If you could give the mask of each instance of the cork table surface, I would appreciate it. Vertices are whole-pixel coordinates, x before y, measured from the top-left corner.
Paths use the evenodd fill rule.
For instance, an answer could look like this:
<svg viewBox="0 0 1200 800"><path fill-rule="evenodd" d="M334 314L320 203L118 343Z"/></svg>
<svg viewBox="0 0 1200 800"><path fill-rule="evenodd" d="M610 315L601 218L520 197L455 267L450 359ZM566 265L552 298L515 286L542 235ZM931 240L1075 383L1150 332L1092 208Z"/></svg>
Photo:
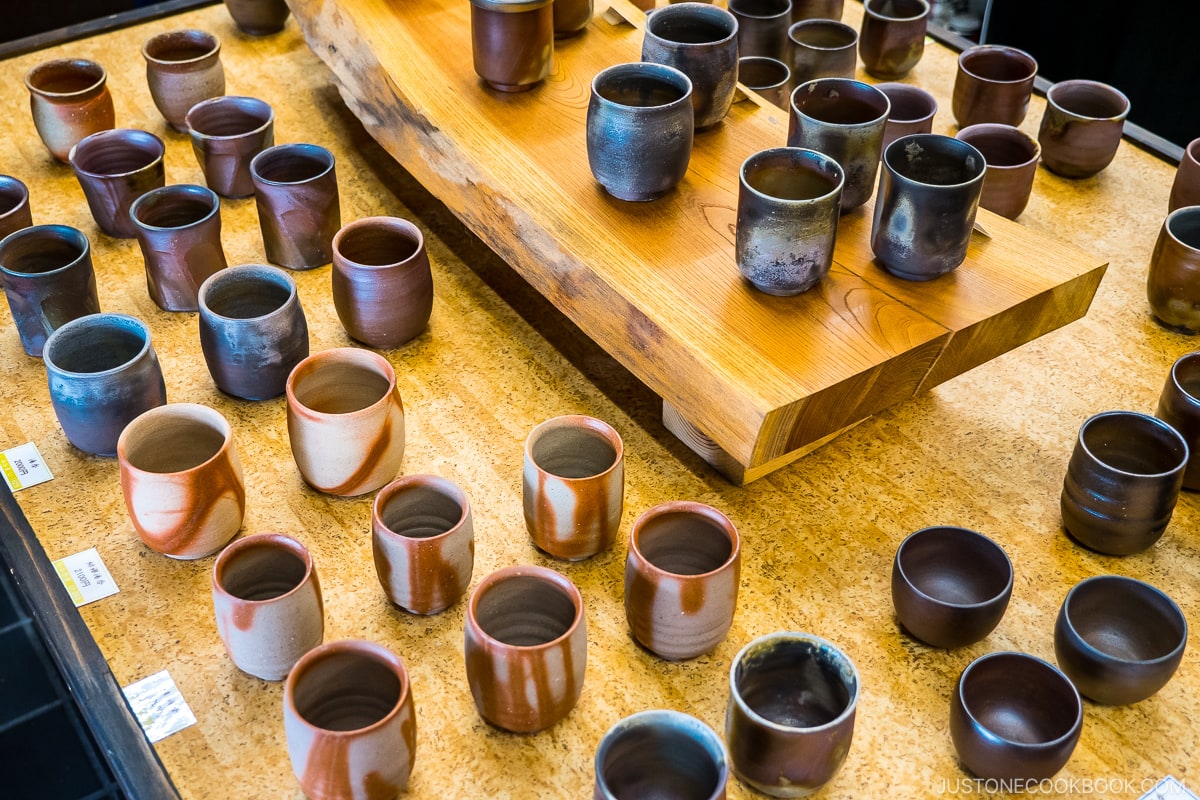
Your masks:
<svg viewBox="0 0 1200 800"><path fill-rule="evenodd" d="M949 695L962 668L986 652L1018 649L1053 661L1052 627L1062 598L1077 580L1113 572L1147 580L1172 595L1194 627L1200 618L1200 496L1184 494L1164 538L1147 552L1123 558L1102 557L1079 548L1062 533L1057 502L1078 424L1109 408L1152 411L1170 364L1197 342L1157 327L1144 299L1147 261L1165 212L1173 167L1124 143L1112 167L1091 180L1071 182L1040 171L1022 226L1102 256L1110 265L1087 316L862 423L799 461L741 489L730 484L663 428L657 399L525 284L378 148L343 104L332 76L307 47L294 20L279 34L256 40L240 35L220 5L5 61L0 89L0 170L29 184L34 222L72 224L90 236L103 310L134 314L150 325L171 400L209 404L230 419L245 469L248 508L242 532L283 531L310 548L324 589L327 639L364 638L390 646L409 666L419 741L408 798L583 797L591 793L593 752L605 730L627 714L650 708L683 709L722 731L731 659L748 640L776 630L803 630L830 638L855 661L863 681L854 744L823 798L921 797L974 789L957 762L948 732ZM473 585L500 566L534 562L565 572L583 592L589 636L587 676L579 703L565 721L540 734L519 737L488 726L475 712L463 666L463 602L432 618L413 617L387 604L374 574L368 533L370 497L336 500L304 487L289 453L283 400L247 403L218 393L203 365L194 313L163 313L148 299L138 244L109 238L96 229L70 170L51 161L32 128L21 75L41 59L71 55L96 59L107 67L119 125L150 129L166 141L168 182L202 181L186 137L168 130L151 101L138 48L154 32L185 27L208 29L221 39L229 93L258 95L275 106L277 142L318 142L336 153L343 221L384 213L413 219L426 231L437 295L429 330L406 347L384 353L396 368L408 419L403 473L436 473L460 483L471 497L477 538ZM36 442L56 478L18 493L18 500L51 560L97 546L121 591L80 611L122 686L168 669L198 721L155 748L183 798L299 798L288 762L281 716L282 685L250 678L234 669L217 636L209 590L213 559L174 562L142 546L125 514L115 460L86 457L67 443L50 408L43 366L23 354L6 307L0 310L0 446ZM643 510L675 498L701 500L726 512L741 532L743 565L738 607L729 637L710 654L682 663L666 663L631 642L623 613L622 576L629 525ZM523 438L540 421L565 413L586 413L609 421L625 439L627 481L624 518L616 545L588 561L568 565L540 555L529 542L520 510ZM951 652L926 647L898 631L888 590L895 546L913 529L951 523L982 531L1004 547L1016 568L1012 603L998 628L981 643ZM1086 704L1082 737L1071 761L1041 793L1136 797L1167 774L1200 787L1200 661L1194 639L1174 680L1150 700L1125 708ZM333 312L328 266L295 275L310 325L312 350L352 345ZM224 246L231 264L262 262L264 255L253 199L222 202ZM934 130L952 131L948 104L953 58L926 58L912 76L944 100ZM1024 127L1034 133L1044 104L1036 98ZM754 796L731 779L729 797Z"/></svg>

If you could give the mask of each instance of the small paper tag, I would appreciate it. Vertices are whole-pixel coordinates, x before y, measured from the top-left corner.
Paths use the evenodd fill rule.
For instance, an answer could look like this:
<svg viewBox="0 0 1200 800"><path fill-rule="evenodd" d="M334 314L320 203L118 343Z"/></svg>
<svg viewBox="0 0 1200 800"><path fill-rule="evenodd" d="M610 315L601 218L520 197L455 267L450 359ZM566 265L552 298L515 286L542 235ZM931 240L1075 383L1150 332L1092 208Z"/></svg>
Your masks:
<svg viewBox="0 0 1200 800"><path fill-rule="evenodd" d="M91 548L85 551L56 560L53 564L63 584L76 606L76 608L117 593L119 589L106 566L100 557L96 548Z"/></svg>
<svg viewBox="0 0 1200 800"><path fill-rule="evenodd" d="M123 691L134 713L151 743L155 743L174 733L196 724L196 718L167 671L163 671L129 685Z"/></svg>
<svg viewBox="0 0 1200 800"><path fill-rule="evenodd" d="M51 480L53 476L34 443L31 442L0 452L0 471L13 492Z"/></svg>
<svg viewBox="0 0 1200 800"><path fill-rule="evenodd" d="M1141 800L1198 800L1197 795L1188 790L1185 786L1172 776L1166 776L1154 788L1142 796Z"/></svg>

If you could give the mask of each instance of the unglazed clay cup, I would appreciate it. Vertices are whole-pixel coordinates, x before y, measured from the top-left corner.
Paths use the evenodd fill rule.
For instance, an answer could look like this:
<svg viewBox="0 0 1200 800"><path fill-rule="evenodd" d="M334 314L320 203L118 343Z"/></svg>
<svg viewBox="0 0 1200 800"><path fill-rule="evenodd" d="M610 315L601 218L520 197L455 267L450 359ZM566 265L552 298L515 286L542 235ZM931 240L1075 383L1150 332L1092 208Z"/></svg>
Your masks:
<svg viewBox="0 0 1200 800"><path fill-rule="evenodd" d="M31 113L38 134L53 157L59 161L66 163L75 144L92 133L113 128L116 122L112 98L106 85L107 74L103 66L93 61L82 59L57 59L38 64L26 73L24 81L30 93Z"/></svg>
<svg viewBox="0 0 1200 800"><path fill-rule="evenodd" d="M950 649L979 642L993 631L1003 617L1011 598L1014 576L1012 564L1000 546L980 533L960 527L941 526L922 529L907 536L897 549L893 562L891 585L892 600L899 622L908 633L930 646Z"/></svg>
<svg viewBox="0 0 1200 800"><path fill-rule="evenodd" d="M931 280L954 270L965 261L983 188L987 161L978 150L966 142L938 134L912 134L895 140L883 153L883 166L871 229L871 249L886 271L899 278L914 281Z"/></svg>
<svg viewBox="0 0 1200 800"><path fill-rule="evenodd" d="M186 184L173 184L145 193L134 201L130 208L130 215L143 256L148 292L152 300L162 309L168 311L198 311L198 288L207 278L228 265L221 241L220 201L216 194L206 187Z"/></svg>
<svg viewBox="0 0 1200 800"><path fill-rule="evenodd" d="M392 480L399 471L405 447L404 410L391 363L376 353L354 348L334 348L309 355L293 369L286 383L288 431L293 457L305 482L318 491L338 496L355 496L376 490Z"/></svg>
<svg viewBox="0 0 1200 800"><path fill-rule="evenodd" d="M394 217L369 217L351 222L339 230L333 240L332 294L336 311L343 327L352 338L379 349L398 347L416 337L427 327L432 310L434 291L430 264L421 230L410 221Z"/></svg>
<svg viewBox="0 0 1200 800"><path fill-rule="evenodd" d="M411 613L425 615L436 614L451 606L467 589L472 575L474 552L474 532L470 502L465 492L455 482L433 475L412 475L400 478L381 489L373 501L371 522L373 558L380 583L389 601Z"/></svg>
<svg viewBox="0 0 1200 800"><path fill-rule="evenodd" d="M565 38L577 35L583 32L592 18L593 10L593 0L556 0L552 3L553 15L554 38Z"/></svg>
<svg viewBox="0 0 1200 800"><path fill-rule="evenodd" d="M1200 332L1200 206L1185 206L1170 213L1165 219L1156 241L1150 260L1147 282L1147 295L1152 313L1159 324L1188 335Z"/></svg>
<svg viewBox="0 0 1200 800"><path fill-rule="evenodd" d="M149 328L137 318L116 314L93 314L70 321L59 328L47 339L43 354L52 406L62 428L71 444L86 453L103 456L116 456L119 436L128 423L146 411L167 402L165 383L151 340Z"/></svg>
<svg viewBox="0 0 1200 800"><path fill-rule="evenodd" d="M340 202L333 154L319 145L295 143L272 146L260 152L251 160L250 167L260 226L267 258L271 263L297 270L308 269L330 263L332 259L332 240L341 225Z"/></svg>
<svg viewBox="0 0 1200 800"><path fill-rule="evenodd" d="M694 111L691 99L692 85L687 76L675 68L658 64L631 63L612 66L597 73L592 83L586 121L586 143L589 166L596 181L611 195L621 200L642 202L657 199L673 189L686 174L693 146Z"/></svg>
<svg viewBox="0 0 1200 800"><path fill-rule="evenodd" d="M1168 213L1186 206L1200 205L1200 138L1196 138L1189 143L1183 153L1174 178L1169 198Z"/></svg>
<svg viewBox="0 0 1200 800"><path fill-rule="evenodd" d="M586 672L587 632L582 598L574 584L564 576L546 568L522 565L503 568L487 576L474 590L467 605L465 628L465 662L468 682L479 714L491 724L514 733L529 733L544 730L566 717L575 705L581 693Z"/></svg>
<svg viewBox="0 0 1200 800"><path fill-rule="evenodd" d="M13 321L25 352L30 356L41 357L48 337L58 328L70 321L100 311L89 240L80 230L64 225L42 225L28 227L10 234L0 241L0 272L4 277L4 290Z"/></svg>
<svg viewBox="0 0 1200 800"><path fill-rule="evenodd" d="M310 800L393 800L406 787L414 765L417 745L416 718L408 673L402 660L384 646L365 641L341 640L323 644L307 652L289 672L284 684L283 721L290 763L302 790Z"/></svg>
<svg viewBox="0 0 1200 800"><path fill-rule="evenodd" d="M841 20L844 10L844 0L792 0L792 23L808 19L820 19Z"/></svg>
<svg viewBox="0 0 1200 800"><path fill-rule="evenodd" d="M471 0L471 27L473 63L476 74L492 89L507 93L528 91L546 79L551 71L555 28L553 3L549 0Z"/></svg>
<svg viewBox="0 0 1200 800"><path fill-rule="evenodd" d="M1183 476L1182 488L1194 491L1200 490L1200 352L1193 352L1180 357L1171 367L1160 396L1155 416L1165 421L1181 434L1188 445L1189 459Z"/></svg>
<svg viewBox="0 0 1200 800"><path fill-rule="evenodd" d="M29 191L23 182L14 177L6 175L0 175L0 241L11 233L33 225L29 201Z"/></svg>
<svg viewBox="0 0 1200 800"><path fill-rule="evenodd" d="M952 93L952 112L959 128L981 123L996 123L1019 126L1025 117L1038 68L1036 60L1027 53L1015 48L999 45L978 45L963 51L959 56L955 81Z"/></svg>
<svg viewBox="0 0 1200 800"><path fill-rule="evenodd" d="M883 80L897 80L906 76L920 60L923 53L930 7L926 0L865 0L863 20L859 37L858 52L865 69L870 75Z"/></svg>
<svg viewBox="0 0 1200 800"><path fill-rule="evenodd" d="M270 105L258 98L224 95L199 102L188 110L184 121L191 139L193 151L205 177L206 184L220 196L232 198L250 197L255 192L249 163L257 154L274 145L274 113Z"/></svg>
<svg viewBox="0 0 1200 800"><path fill-rule="evenodd" d="M807 19L792 25L788 32L790 47L790 65L794 86L821 78L853 78L857 62L858 31L846 24L833 19Z"/></svg>
<svg viewBox="0 0 1200 800"><path fill-rule="evenodd" d="M615 540L622 516L624 495L624 454L622 441L616 430L603 421L583 415L567 415L546 420L532 430L525 442L522 477L522 497L526 527L535 546L553 557L573 561L585 559L608 548Z"/></svg>
<svg viewBox="0 0 1200 800"><path fill-rule="evenodd" d="M283 395L289 374L309 353L308 325L293 279L280 268L267 265L243 265L222 270L205 281L198 291L200 344L211 376L220 390L236 397L251 400L263 400Z"/></svg>
<svg viewBox="0 0 1200 800"><path fill-rule="evenodd" d="M223 0L225 5L239 30L247 35L258 36L268 35L282 30L290 13L286 0Z"/></svg>
<svg viewBox="0 0 1200 800"><path fill-rule="evenodd" d="M113 129L91 134L77 143L70 151L69 160L86 199L94 220L103 232L116 238L135 238L136 229L129 212L132 202L148 191L165 185L164 158L165 148L161 139L146 131L131 129Z"/></svg>
<svg viewBox="0 0 1200 800"><path fill-rule="evenodd" d="M317 573L308 550L296 539L277 533L263 533L236 540L217 556L212 575L212 594L217 628L228 654L239 670L264 680L281 681L305 653L321 644L324 630L323 600Z"/></svg>
<svg viewBox="0 0 1200 800"><path fill-rule="evenodd" d="M187 131L186 116L190 108L200 101L225 94L225 75L220 56L221 42L213 34L198 30L176 30L158 34L149 38L143 45L142 54L146 64L146 77L153 102L173 129Z"/></svg>
<svg viewBox="0 0 1200 800"><path fill-rule="evenodd" d="M708 505L690 501L674 501L655 506L641 515L632 525L625 566L625 615L634 639L648 650L668 660L686 660L714 650L726 637L736 610L741 567L740 538L735 526L724 514Z"/></svg>
<svg viewBox="0 0 1200 800"><path fill-rule="evenodd" d="M834 159L812 150L785 147L761 151L747 158L740 169L739 196L735 234L735 256L740 273L755 288L772 295L789 296L807 291L827 275L832 265L845 174Z"/></svg>
<svg viewBox="0 0 1200 800"><path fill-rule="evenodd" d="M690 80L695 129L699 131L714 126L724 118L732 104L737 82L738 40L738 21L726 8L695 2L683 2L653 10L647 16L641 53L642 61L672 66L684 73Z"/></svg>
<svg viewBox="0 0 1200 800"><path fill-rule="evenodd" d="M936 98L929 92L916 86L902 83L879 83L875 87L889 98L890 110L883 137L882 148L884 149L899 137L915 133L932 133L933 119L939 107Z"/></svg>
<svg viewBox="0 0 1200 800"><path fill-rule="evenodd" d="M1147 549L1161 538L1173 514L1189 457L1189 448L1183 437L1165 421L1143 414L1129 411L1110 411L1094 415L1081 426L1068 466L1061 497L1061 510L1064 527L1071 537L1089 549L1109 555L1127 555Z"/></svg>
<svg viewBox="0 0 1200 800"><path fill-rule="evenodd" d="M972 145L983 155L987 163L980 203L983 208L1011 219L1016 219L1024 210L1030 197L1041 151L1038 142L1018 128L994 123L985 123L966 127L958 131L956 138Z"/></svg>
<svg viewBox="0 0 1200 800"><path fill-rule="evenodd" d="M1086 178L1101 172L1114 158L1122 138L1125 120L1130 110L1130 102L1122 92L1107 84L1085 80L1070 80L1054 84L1046 93L1046 106L1037 137L1042 150L1042 163L1050 171L1067 178Z"/></svg>
<svg viewBox="0 0 1200 800"><path fill-rule="evenodd" d="M842 214L863 205L873 194L879 167L883 136L890 108L888 97L874 87L861 82L843 78L825 78L798 85L791 95L788 146L814 150L835 159L842 168L845 175L840 207Z"/></svg>
<svg viewBox="0 0 1200 800"><path fill-rule="evenodd" d="M738 21L738 31L737 38L739 59L750 57L764 57L782 61L789 59L789 48L788 31L791 25L791 0L730 0L727 7ZM739 66L739 81L745 82L741 76Z"/></svg>
<svg viewBox="0 0 1200 800"><path fill-rule="evenodd" d="M593 800L624 800L628 798L670 798L680 800L725 800L729 771L725 747L716 733L701 720L674 710L655 709L638 712L621 720L608 730L597 747L594 759L595 774Z"/></svg>
<svg viewBox="0 0 1200 800"><path fill-rule="evenodd" d="M992 652L975 660L963 670L952 695L950 718L951 738L962 765L977 778L989 780L1041 781L1052 777L1067 763L1079 739L1083 720L1083 706L1079 695L1071 681L1053 665L1031 655L1015 652Z"/></svg>
<svg viewBox="0 0 1200 800"><path fill-rule="evenodd" d="M759 57L739 57L739 83L779 108L786 110L789 102L790 69L784 61L759 56Z"/></svg>
<svg viewBox="0 0 1200 800"><path fill-rule="evenodd" d="M850 658L827 639L801 632L776 632L753 640L737 654L730 669L730 692L727 708L725 733L734 772L741 780L755 790L774 797L801 797L815 792L834 778L847 756L852 743L860 685L859 673Z"/></svg>

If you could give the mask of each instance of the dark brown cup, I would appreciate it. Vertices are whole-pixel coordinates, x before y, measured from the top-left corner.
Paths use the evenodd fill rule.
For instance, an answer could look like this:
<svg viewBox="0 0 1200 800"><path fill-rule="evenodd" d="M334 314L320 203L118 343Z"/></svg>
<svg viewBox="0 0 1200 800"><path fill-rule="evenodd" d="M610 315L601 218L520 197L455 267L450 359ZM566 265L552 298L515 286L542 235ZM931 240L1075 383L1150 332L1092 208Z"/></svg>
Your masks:
<svg viewBox="0 0 1200 800"><path fill-rule="evenodd" d="M1168 208L1169 212L1185 206L1200 205L1200 138L1196 138L1186 147L1180 161L1174 178L1170 195Z"/></svg>
<svg viewBox="0 0 1200 800"><path fill-rule="evenodd" d="M725 800L729 769L725 748L716 732L699 719L673 710L653 709L636 713L619 721L604 736L595 752L593 800L629 800L633 798L662 798L666 800Z"/></svg>
<svg viewBox="0 0 1200 800"><path fill-rule="evenodd" d="M938 109L937 99L929 92L916 86L903 83L879 83L874 87L887 96L890 103L890 110L884 133L882 149L886 150L887 146L900 137L915 133L931 133L934 117Z"/></svg>
<svg viewBox="0 0 1200 800"><path fill-rule="evenodd" d="M143 44L142 55L146 62L147 81L153 102L173 129L186 131L186 116L190 108L200 101L225 93L225 73L220 57L221 42L214 34L198 30L176 30L154 35Z"/></svg>
<svg viewBox="0 0 1200 800"><path fill-rule="evenodd" d="M930 7L926 0L865 0L863 21L859 37L858 52L866 71L873 76L885 80L897 80L907 75L922 57Z"/></svg>
<svg viewBox="0 0 1200 800"><path fill-rule="evenodd" d="M1172 365L1161 393L1155 415L1172 426L1184 437L1189 449L1189 458L1182 485L1185 490L1200 490L1200 352L1192 352L1181 357Z"/></svg>
<svg viewBox="0 0 1200 800"><path fill-rule="evenodd" d="M285 0L223 0L225 5L239 30L251 36L263 36L278 32L285 26L290 10Z"/></svg>
<svg viewBox="0 0 1200 800"><path fill-rule="evenodd" d="M992 123L983 123L962 128L955 137L970 144L982 153L987 163L980 203L983 208L1010 219L1016 219L1026 207L1031 194L1041 150L1037 141L1015 127Z"/></svg>
<svg viewBox="0 0 1200 800"><path fill-rule="evenodd" d="M1171 212L1164 221L1151 256L1147 282L1147 294L1152 313L1159 323L1171 329L1188 334L1200 333L1200 206L1186 206Z"/></svg>
<svg viewBox="0 0 1200 800"><path fill-rule="evenodd" d="M198 289L208 277L228 266L221 242L220 202L216 194L206 187L183 184L174 184L150 191L135 200L131 206L130 213L143 257L149 295L160 308L167 311L198 311Z"/></svg>
<svg viewBox="0 0 1200 800"><path fill-rule="evenodd" d="M0 174L0 240L14 232L32 225L28 190L24 183L15 177Z"/></svg>
<svg viewBox="0 0 1200 800"><path fill-rule="evenodd" d="M25 84L30 93L31 113L38 134L54 158L65 163L69 160L69 153L76 143L92 133L113 128L115 123L114 105L106 84L107 74L103 66L96 62L84 59L58 59L40 63L25 74Z"/></svg>
<svg viewBox="0 0 1200 800"><path fill-rule="evenodd" d="M259 153L252 159L250 166L259 220L267 258L271 263L297 270L310 269L332 262L332 240L341 225L339 194L333 153L317 145L296 143L273 146Z"/></svg>
<svg viewBox="0 0 1200 800"><path fill-rule="evenodd" d="M798 22L809 19L820 19L841 20L844 10L844 0L792 0L792 23Z"/></svg>
<svg viewBox="0 0 1200 800"><path fill-rule="evenodd" d="M739 82L746 88L756 93L769 102L781 109L787 110L789 101L790 69L784 61L763 57L740 57L739 62Z"/></svg>
<svg viewBox="0 0 1200 800"><path fill-rule="evenodd" d="M204 174L207 185L220 196L232 198L249 197L255 192L250 169L250 162L258 153L274 145L273 125L274 115L271 106L258 98L235 96L221 96L202 101L188 111L185 120L191 139L193 151Z"/></svg>
<svg viewBox="0 0 1200 800"><path fill-rule="evenodd" d="M528 91L548 77L551 71L554 34L553 3L549 0L471 0L471 25L473 64L476 73L492 89L507 93Z"/></svg>
<svg viewBox="0 0 1200 800"><path fill-rule="evenodd" d="M89 240L80 230L62 225L42 225L28 227L11 234L0 241L0 271L4 276L4 290L23 349L30 356L41 357L47 338L58 328L70 321L100 311Z"/></svg>
<svg viewBox="0 0 1200 800"><path fill-rule="evenodd" d="M788 33L791 46L791 73L794 86L824 77L853 78L857 62L858 32L850 26L832 19L809 19L793 24Z"/></svg>
<svg viewBox="0 0 1200 800"><path fill-rule="evenodd" d="M1042 150L1042 163L1050 171L1067 178L1086 178L1101 172L1114 158L1122 138L1125 120L1130 110L1129 99L1114 87L1094 81L1072 80L1054 84L1046 93L1047 104L1038 133L1038 140Z"/></svg>
<svg viewBox="0 0 1200 800"><path fill-rule="evenodd" d="M555 0L552 5L553 13L554 37L559 38L566 38L577 35L585 30L592 17L593 11L593 0Z"/></svg>
<svg viewBox="0 0 1200 800"><path fill-rule="evenodd" d="M789 48L788 31L792 23L790 0L729 0L728 9L738 21L738 54L740 59L751 57L765 57L782 61L789 60ZM739 81L744 82L739 72Z"/></svg>
<svg viewBox="0 0 1200 800"><path fill-rule="evenodd" d="M1025 118L1037 71L1037 62L1029 54L1015 48L997 45L980 45L966 49L959 57L956 77L952 94L952 113L959 127L989 122L1018 126Z"/></svg>
<svg viewBox="0 0 1200 800"><path fill-rule="evenodd" d="M113 129L92 134L83 139L71 149L69 159L95 221L103 232L116 238L135 238L137 229L128 213L133 201L148 191L165 185L164 159L165 148L161 139L146 131L131 129Z"/></svg>

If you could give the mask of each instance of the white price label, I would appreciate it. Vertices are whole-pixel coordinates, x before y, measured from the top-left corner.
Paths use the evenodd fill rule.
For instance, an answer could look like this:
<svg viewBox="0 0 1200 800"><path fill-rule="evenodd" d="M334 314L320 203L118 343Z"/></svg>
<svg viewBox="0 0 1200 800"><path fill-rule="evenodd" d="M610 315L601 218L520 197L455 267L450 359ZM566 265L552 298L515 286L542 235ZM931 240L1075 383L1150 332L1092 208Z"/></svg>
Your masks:
<svg viewBox="0 0 1200 800"><path fill-rule="evenodd" d="M13 492L51 480L53 476L34 443L31 442L0 452L0 471Z"/></svg>
<svg viewBox="0 0 1200 800"><path fill-rule="evenodd" d="M95 547L85 551L54 561L53 564L60 579L77 607L90 603L117 593L119 589L106 566L100 557Z"/></svg>
<svg viewBox="0 0 1200 800"><path fill-rule="evenodd" d="M151 743L155 743L174 733L196 724L196 718L167 671L163 671L129 685L123 691L134 713Z"/></svg>

